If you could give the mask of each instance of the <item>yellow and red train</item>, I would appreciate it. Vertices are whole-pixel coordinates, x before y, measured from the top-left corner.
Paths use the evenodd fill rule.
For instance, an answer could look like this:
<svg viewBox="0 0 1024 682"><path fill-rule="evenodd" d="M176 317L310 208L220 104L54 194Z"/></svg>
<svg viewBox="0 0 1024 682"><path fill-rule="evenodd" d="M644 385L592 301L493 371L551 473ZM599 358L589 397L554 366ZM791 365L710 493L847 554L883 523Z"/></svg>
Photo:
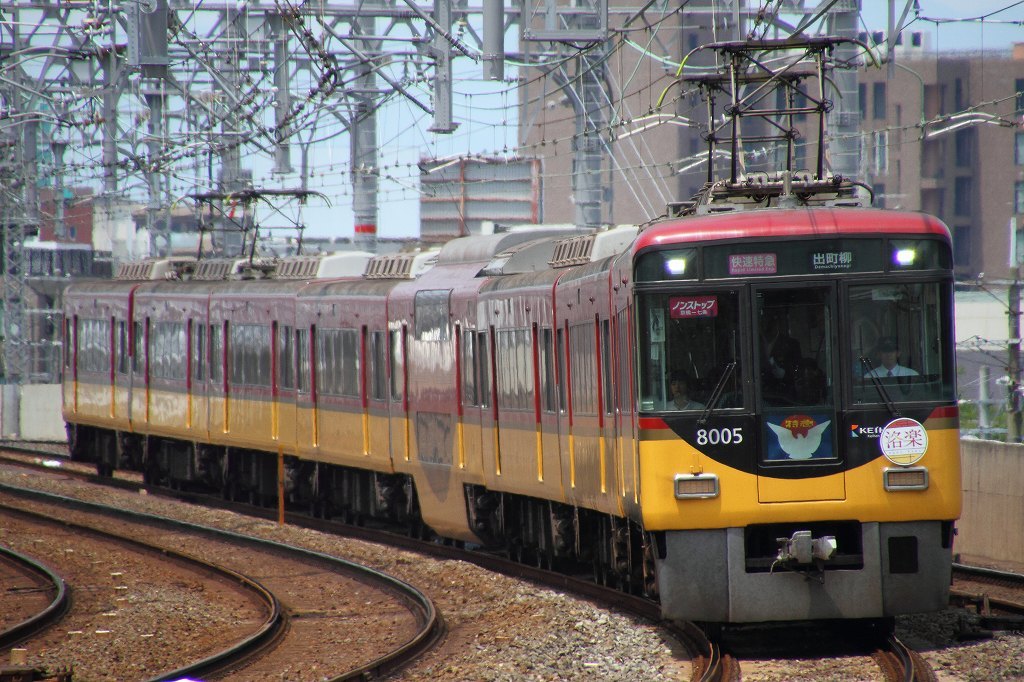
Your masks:
<svg viewBox="0 0 1024 682"><path fill-rule="evenodd" d="M152 484L204 486L270 505L283 495L289 504L320 514L397 520L451 539L500 548L537 564L589 564L599 579L659 598L666 618L731 623L836 618L884 618L946 606L955 522L960 512L958 413L955 386L951 248L948 228L924 214L821 206L733 212L665 220L652 226L583 233L536 229L457 239L434 252L369 258L356 255L249 261L149 261L124 268L119 280L76 283L65 292L64 412L73 457L95 461L102 473L120 467L142 470Z"/></svg>

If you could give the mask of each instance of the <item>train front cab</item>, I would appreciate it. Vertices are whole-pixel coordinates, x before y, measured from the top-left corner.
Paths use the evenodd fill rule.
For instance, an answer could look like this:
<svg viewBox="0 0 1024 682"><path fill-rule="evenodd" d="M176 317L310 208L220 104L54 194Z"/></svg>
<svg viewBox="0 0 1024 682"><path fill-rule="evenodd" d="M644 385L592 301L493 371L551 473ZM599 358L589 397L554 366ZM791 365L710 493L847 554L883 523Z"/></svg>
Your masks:
<svg viewBox="0 0 1024 682"><path fill-rule="evenodd" d="M703 621L736 622L838 618L874 618L945 608L950 578L953 524L960 511L958 417L955 398L949 242L937 235L904 237L841 238L731 243L653 251L639 257L636 275L639 347L641 504L645 528L664 532L658 567L660 597L666 617ZM681 408L672 398L673 380L688 382L690 403ZM893 345L901 370L888 377Z"/></svg>

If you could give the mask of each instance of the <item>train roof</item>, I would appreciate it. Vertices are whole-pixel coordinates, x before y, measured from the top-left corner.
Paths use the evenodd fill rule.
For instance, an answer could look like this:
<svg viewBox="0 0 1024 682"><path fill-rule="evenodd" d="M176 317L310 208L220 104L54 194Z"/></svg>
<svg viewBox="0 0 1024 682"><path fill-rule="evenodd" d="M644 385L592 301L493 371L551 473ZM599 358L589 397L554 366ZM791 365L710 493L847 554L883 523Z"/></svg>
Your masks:
<svg viewBox="0 0 1024 682"><path fill-rule="evenodd" d="M509 250L519 244L547 237L564 237L581 234L582 229L571 227L537 226L489 235L482 235L460 238L449 241L442 247L438 257L437 265L459 265L475 263L486 264L498 254Z"/></svg>
<svg viewBox="0 0 1024 682"><path fill-rule="evenodd" d="M673 219L656 224L644 230L633 244L634 252L667 244L706 241L752 239L767 239L834 236L865 236L898 233L903 234L935 235L949 240L950 234L948 227L936 218L923 213L877 209L847 208L812 208L790 209L770 208Z"/></svg>

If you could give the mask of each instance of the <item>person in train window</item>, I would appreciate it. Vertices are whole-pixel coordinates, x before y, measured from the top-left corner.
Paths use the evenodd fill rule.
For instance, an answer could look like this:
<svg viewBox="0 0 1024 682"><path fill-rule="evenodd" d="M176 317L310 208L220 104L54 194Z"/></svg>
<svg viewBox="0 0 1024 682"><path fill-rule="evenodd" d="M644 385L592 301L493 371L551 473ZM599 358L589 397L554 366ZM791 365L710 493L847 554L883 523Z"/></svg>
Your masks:
<svg viewBox="0 0 1024 682"><path fill-rule="evenodd" d="M788 319L785 315L770 319L764 338L763 348L767 351L763 369L769 382L791 385L802 356L799 342L790 335Z"/></svg>
<svg viewBox="0 0 1024 682"><path fill-rule="evenodd" d="M665 409L672 410L693 410L704 409L706 405L690 397L689 393L691 382L687 373L678 369L670 374L670 386L671 397L667 402Z"/></svg>
<svg viewBox="0 0 1024 682"><path fill-rule="evenodd" d="M877 377L881 378L918 376L918 372L908 367L900 365L898 361L898 346L895 339L887 336L880 339L876 349L880 363L880 365L864 374L865 378Z"/></svg>

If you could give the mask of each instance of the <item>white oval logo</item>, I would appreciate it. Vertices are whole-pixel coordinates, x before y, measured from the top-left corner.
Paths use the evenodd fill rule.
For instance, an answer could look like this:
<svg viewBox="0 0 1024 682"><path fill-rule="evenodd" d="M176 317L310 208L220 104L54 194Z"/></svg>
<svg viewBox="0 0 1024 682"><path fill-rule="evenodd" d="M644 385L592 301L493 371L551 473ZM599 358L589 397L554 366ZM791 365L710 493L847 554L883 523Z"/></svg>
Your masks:
<svg viewBox="0 0 1024 682"><path fill-rule="evenodd" d="M895 464L902 466L913 465L923 457L928 448L928 438L927 431L921 423L913 419L907 418L897 418L888 423L883 429L879 440L882 451L886 458Z"/></svg>

